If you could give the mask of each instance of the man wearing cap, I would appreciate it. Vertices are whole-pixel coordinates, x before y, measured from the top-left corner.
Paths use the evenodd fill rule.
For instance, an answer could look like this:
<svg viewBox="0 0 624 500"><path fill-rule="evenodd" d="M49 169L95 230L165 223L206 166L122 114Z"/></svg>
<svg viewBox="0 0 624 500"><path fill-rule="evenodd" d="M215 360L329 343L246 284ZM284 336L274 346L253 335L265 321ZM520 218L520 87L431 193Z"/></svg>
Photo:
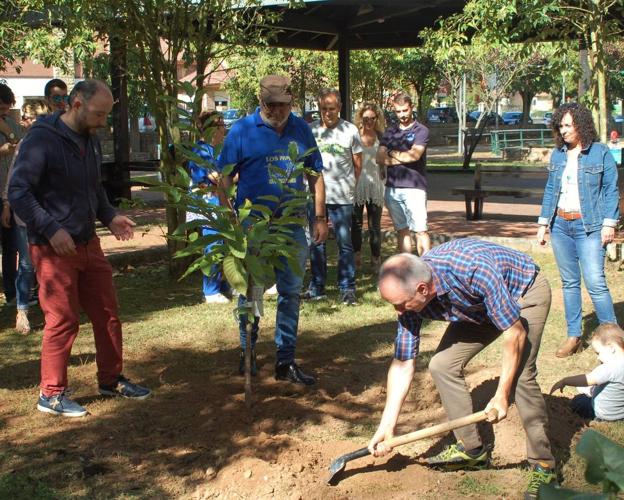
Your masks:
<svg viewBox="0 0 624 500"><path fill-rule="evenodd" d="M231 186L233 177L239 175L235 206L241 206L247 199L274 209L276 204L262 198L268 196L285 196L278 184L273 183L269 174L269 165L280 168L286 171L292 167L288 152L290 142L296 142L300 155L309 149L316 148L304 160L306 168L315 171L319 175L306 175L314 200L316 213L312 237L317 244L326 240L328 230L325 213L325 191L322 173L322 159L313 136L306 122L292 114L292 95L289 78L277 75L269 75L260 80L259 106L253 114L235 122L226 138L218 163L220 169L228 165L236 165L229 176L224 176L221 181L225 188ZM295 351L298 327L300 296L303 278L290 268L284 258L284 269L275 268L278 296L275 336L277 355L275 370L276 379L311 386L316 381L314 377L304 372L295 362ZM293 226L291 235L299 247L299 265L304 269L307 253L307 243L303 226ZM255 345L259 328L257 316L252 327L252 374L256 373ZM247 316L240 316L240 345L245 346ZM295 188L303 191L305 186L301 175L294 182ZM242 349L238 367L241 373L244 353Z"/></svg>
<svg viewBox="0 0 624 500"><path fill-rule="evenodd" d="M321 117L309 125L322 153L324 169L324 179L326 187L326 212L332 223L338 248L338 263L337 276L341 302L346 305L355 305L355 266L351 232L354 193L356 182L360 175L362 163L362 147L357 126L340 118L341 100L339 91L335 89L322 89L317 100ZM310 300L317 300L325 297L325 287L327 275L327 261L325 244L313 244L310 249L312 278L304 297Z"/></svg>

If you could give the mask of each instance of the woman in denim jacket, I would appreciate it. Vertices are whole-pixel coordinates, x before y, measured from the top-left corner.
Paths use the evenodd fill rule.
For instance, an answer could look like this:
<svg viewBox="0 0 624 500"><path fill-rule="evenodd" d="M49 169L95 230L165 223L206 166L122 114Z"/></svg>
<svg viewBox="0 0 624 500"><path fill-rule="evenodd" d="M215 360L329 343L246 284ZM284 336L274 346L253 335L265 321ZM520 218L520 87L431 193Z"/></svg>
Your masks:
<svg viewBox="0 0 624 500"><path fill-rule="evenodd" d="M562 280L565 314L567 325L567 338L556 351L556 357L568 357L581 348L582 322L581 274L592 301L599 323L617 323L614 308L604 274L605 245L613 241L616 226L619 216L619 196L617 184L617 166L607 147L598 141L590 110L578 104L572 103L560 106L553 116L552 123L556 146L552 153L537 234L538 243L544 244L546 231L550 228L553 249Z"/></svg>

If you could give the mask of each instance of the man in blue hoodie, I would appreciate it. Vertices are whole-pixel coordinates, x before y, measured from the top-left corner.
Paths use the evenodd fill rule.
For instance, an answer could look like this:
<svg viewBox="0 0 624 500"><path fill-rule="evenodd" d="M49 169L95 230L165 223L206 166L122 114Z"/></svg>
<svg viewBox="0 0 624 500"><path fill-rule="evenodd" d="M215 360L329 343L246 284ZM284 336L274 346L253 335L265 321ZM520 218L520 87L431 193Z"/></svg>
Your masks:
<svg viewBox="0 0 624 500"><path fill-rule="evenodd" d="M68 111L55 113L37 121L22 142L9 185L9 200L14 210L27 226L31 257L40 283L39 301L45 317L42 347L40 395L37 406L40 411L70 417L84 416L88 411L67 396L67 366L72 346L79 329L79 312L82 307L92 322L95 337L97 372L100 394L144 400L151 394L150 390L131 382L122 375L122 335L116 295L112 280L112 268L104 256L95 230L96 218L120 240L132 239L134 222L118 213L109 203L101 182L101 146L94 131L105 126L113 104L113 97L107 85L97 80L84 80L72 89Z"/></svg>

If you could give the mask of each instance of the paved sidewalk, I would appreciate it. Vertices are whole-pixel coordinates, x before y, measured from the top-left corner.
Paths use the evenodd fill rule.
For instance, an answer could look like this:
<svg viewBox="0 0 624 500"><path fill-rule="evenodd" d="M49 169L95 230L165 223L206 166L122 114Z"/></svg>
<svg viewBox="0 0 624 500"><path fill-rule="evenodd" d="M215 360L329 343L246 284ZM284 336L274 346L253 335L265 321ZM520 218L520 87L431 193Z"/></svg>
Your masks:
<svg viewBox="0 0 624 500"><path fill-rule="evenodd" d="M428 201L429 228L432 235L444 240L455 237L475 236L502 242L509 241L527 242L533 239L536 231L536 222L540 208L539 204L522 200L522 203L510 202L486 201L484 207L484 219L477 221L466 221L465 216L465 203L456 196L455 199L433 199ZM145 249L164 249L166 243L164 236L166 229L164 208L148 208L127 212L138 224L134 239L126 242L118 241L103 228L99 232L104 250L107 255L139 251ZM382 230L387 236L394 233L391 220L385 208L382 219Z"/></svg>

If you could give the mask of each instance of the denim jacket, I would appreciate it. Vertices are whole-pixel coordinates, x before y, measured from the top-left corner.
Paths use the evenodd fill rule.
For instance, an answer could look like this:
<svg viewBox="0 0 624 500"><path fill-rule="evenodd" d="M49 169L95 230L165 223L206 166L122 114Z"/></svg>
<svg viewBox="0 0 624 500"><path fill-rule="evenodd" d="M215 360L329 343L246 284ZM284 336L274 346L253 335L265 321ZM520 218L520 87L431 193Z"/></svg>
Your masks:
<svg viewBox="0 0 624 500"><path fill-rule="evenodd" d="M583 225L586 232L598 230L604 226L616 227L619 216L619 206L618 175L616 163L606 145L596 142L581 151L578 158L578 178L580 209ZM549 175L545 189L541 211L538 224L551 226L554 220L561 188L561 181L567 158L567 145L560 148L555 148L552 153L548 170Z"/></svg>

